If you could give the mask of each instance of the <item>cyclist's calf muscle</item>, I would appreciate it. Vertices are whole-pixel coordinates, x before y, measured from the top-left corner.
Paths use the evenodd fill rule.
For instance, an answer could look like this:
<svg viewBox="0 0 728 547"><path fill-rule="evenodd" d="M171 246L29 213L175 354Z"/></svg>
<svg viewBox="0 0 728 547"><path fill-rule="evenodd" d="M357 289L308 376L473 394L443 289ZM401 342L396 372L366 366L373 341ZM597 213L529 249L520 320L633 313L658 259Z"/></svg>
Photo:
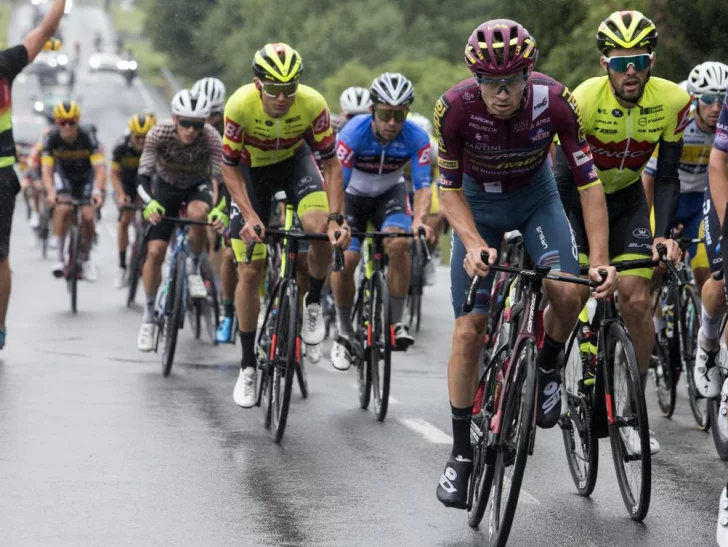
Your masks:
<svg viewBox="0 0 728 547"><path fill-rule="evenodd" d="M452 348L448 364L448 387L450 402L455 408L466 408L472 406L477 388L479 371L478 360L483 344L483 339L487 322L487 314L467 314L456 319L453 334Z"/></svg>
<svg viewBox="0 0 728 547"><path fill-rule="evenodd" d="M242 332L255 332L257 328L257 322L260 306L260 302L258 290L262 279L266 262L262 260L253 260L248 264L242 263L238 264L238 282L235 294L236 312L238 317L239 329Z"/></svg>

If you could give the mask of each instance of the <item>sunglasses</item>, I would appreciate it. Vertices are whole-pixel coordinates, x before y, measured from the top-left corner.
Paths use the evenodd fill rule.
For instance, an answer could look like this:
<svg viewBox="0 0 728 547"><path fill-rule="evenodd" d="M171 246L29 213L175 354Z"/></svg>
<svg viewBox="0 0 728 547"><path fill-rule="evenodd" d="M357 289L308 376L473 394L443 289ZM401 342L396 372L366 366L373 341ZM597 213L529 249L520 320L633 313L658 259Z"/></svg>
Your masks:
<svg viewBox="0 0 728 547"><path fill-rule="evenodd" d="M724 102L724 94L704 94L699 97L700 102L707 106L711 106L717 103L722 106Z"/></svg>
<svg viewBox="0 0 728 547"><path fill-rule="evenodd" d="M201 131L204 127L205 121L192 120L184 119L180 119L178 122L179 125L184 128L192 128L197 131Z"/></svg>
<svg viewBox="0 0 728 547"><path fill-rule="evenodd" d="M66 127L72 127L76 125L78 121L74 120L56 120L56 124L59 126Z"/></svg>
<svg viewBox="0 0 728 547"><path fill-rule="evenodd" d="M502 90L505 90L507 94L516 94L521 92L525 89L528 77L527 73L509 78L494 79L485 77L478 75L475 76L476 82L480 85L481 89L485 94L494 96L500 94Z"/></svg>
<svg viewBox="0 0 728 547"><path fill-rule="evenodd" d="M145 142L146 136L147 135L139 134L132 134L132 140L138 143L142 143Z"/></svg>
<svg viewBox="0 0 728 547"><path fill-rule="evenodd" d="M400 123L405 121L407 116L408 112L407 110L397 110L376 108L375 111L378 118L384 122L388 122L393 119L396 122Z"/></svg>
<svg viewBox="0 0 728 547"><path fill-rule="evenodd" d="M262 82L261 85L263 91L269 98L277 98L282 93L287 98L295 96L297 92L298 82L294 82L285 84Z"/></svg>
<svg viewBox="0 0 728 547"><path fill-rule="evenodd" d="M621 73L627 72L627 71L631 65L637 72L643 71L649 68L654 57L654 54L643 54L628 56L617 56L609 57L603 56L602 58L608 65L611 70Z"/></svg>

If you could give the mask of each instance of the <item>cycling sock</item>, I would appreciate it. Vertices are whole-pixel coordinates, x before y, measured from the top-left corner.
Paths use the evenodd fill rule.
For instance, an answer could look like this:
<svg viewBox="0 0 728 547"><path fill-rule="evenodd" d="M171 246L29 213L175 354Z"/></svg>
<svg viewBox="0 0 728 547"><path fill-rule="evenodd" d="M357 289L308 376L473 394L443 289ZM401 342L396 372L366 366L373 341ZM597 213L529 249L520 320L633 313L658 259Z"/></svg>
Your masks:
<svg viewBox="0 0 728 547"><path fill-rule="evenodd" d="M559 355L563 350L565 346L565 342L559 342L552 339L549 335L545 333L544 338L543 346L537 356L537 365L541 372L548 374L553 372L558 369L558 361Z"/></svg>
<svg viewBox="0 0 728 547"><path fill-rule="evenodd" d="M706 311L704 304L701 307L701 326L700 330L706 340L716 340L719 336L721 320L721 315L714 318L709 315Z"/></svg>
<svg viewBox="0 0 728 547"><path fill-rule="evenodd" d="M122 250L124 251L119 251L119 264L120 268L125 269L126 269L126 250Z"/></svg>
<svg viewBox="0 0 728 547"><path fill-rule="evenodd" d="M199 268L201 256L201 252L197 252L197 253L190 251L191 265L191 270L187 274L199 274Z"/></svg>
<svg viewBox="0 0 728 547"><path fill-rule="evenodd" d="M239 331L240 339L241 340L242 354L241 368L243 369L256 366L255 351L255 341L256 331L246 332Z"/></svg>
<svg viewBox="0 0 728 547"><path fill-rule="evenodd" d="M405 297L396 297L390 296L390 302L392 323L395 324L402 322L404 312L405 304Z"/></svg>
<svg viewBox="0 0 728 547"><path fill-rule="evenodd" d="M336 310L338 327L339 333L347 335L352 334L354 330L351 318L352 306L336 306Z"/></svg>
<svg viewBox="0 0 728 547"><path fill-rule="evenodd" d="M468 459L472 459L472 448L470 438L470 432L473 406L462 408L456 408L451 404L453 438L452 456L456 457L460 456Z"/></svg>
<svg viewBox="0 0 728 547"><path fill-rule="evenodd" d="M306 305L314 303L320 303L322 290L325 282L325 277L320 279L314 278L313 276L309 276L309 290L306 301Z"/></svg>
<svg viewBox="0 0 728 547"><path fill-rule="evenodd" d="M154 322L154 311L156 298L156 294L146 294L146 302L143 319L143 323L150 323Z"/></svg>
<svg viewBox="0 0 728 547"><path fill-rule="evenodd" d="M222 301L224 312L224 316L232 318L234 314L234 301L231 299L223 299Z"/></svg>
<svg viewBox="0 0 728 547"><path fill-rule="evenodd" d="M64 250L65 252L65 236L61 235L57 235L59 236L56 236L57 240L57 245L58 259L60 262L64 262L65 255Z"/></svg>

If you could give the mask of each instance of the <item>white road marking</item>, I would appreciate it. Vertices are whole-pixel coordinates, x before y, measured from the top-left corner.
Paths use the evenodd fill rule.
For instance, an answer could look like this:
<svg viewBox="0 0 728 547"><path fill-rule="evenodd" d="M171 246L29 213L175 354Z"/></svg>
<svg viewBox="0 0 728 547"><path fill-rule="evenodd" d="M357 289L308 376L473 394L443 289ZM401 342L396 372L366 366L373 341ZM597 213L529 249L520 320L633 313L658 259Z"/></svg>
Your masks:
<svg viewBox="0 0 728 547"><path fill-rule="evenodd" d="M397 405L401 403L396 399L390 395L389 398L389 403L392 404ZM351 384L351 387L357 390L359 389L359 387L358 383L353 383L355 384Z"/></svg>
<svg viewBox="0 0 728 547"><path fill-rule="evenodd" d="M423 436L427 440L434 444L451 445L453 441L452 437L448 435L430 423L423 419L417 418L409 418L405 419L400 419L399 422L406 427Z"/></svg>

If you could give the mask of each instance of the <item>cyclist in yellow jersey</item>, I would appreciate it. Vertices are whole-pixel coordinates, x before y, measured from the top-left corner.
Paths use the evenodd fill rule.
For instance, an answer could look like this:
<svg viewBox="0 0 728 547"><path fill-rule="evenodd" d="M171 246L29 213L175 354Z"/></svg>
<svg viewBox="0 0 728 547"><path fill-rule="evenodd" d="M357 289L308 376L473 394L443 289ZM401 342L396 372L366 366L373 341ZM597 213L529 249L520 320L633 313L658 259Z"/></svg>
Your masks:
<svg viewBox="0 0 728 547"><path fill-rule="evenodd" d="M574 90L573 95L581 111L584 127L599 178L604 186L609 216L609 251L611 260L623 260L651 255L657 258L656 245L662 242L667 248L668 258L675 263L680 259L680 251L676 242L665 238L675 218L680 190L678 167L682 151L682 134L689 120L690 97L677 84L651 76L657 42L657 31L653 22L638 11L619 11L613 13L600 24L596 37L597 47L601 54L600 65L608 75L589 79ZM650 270L632 270L622 274L620 286L620 311L633 340L644 386L655 336L651 313L649 289ZM579 200L574 195L570 172L563 151L558 150L556 176L565 210L569 211L582 263L586 263L589 247L585 234ZM659 151L655 189L655 212L656 226L654 242L650 228L649 213L640 175L659 142ZM623 428L624 441L634 453L639 453L640 441L637 431L632 428ZM651 452L656 453L660 446L651 434ZM589 295L585 291L582 296L584 305Z"/></svg>
<svg viewBox="0 0 728 547"><path fill-rule="evenodd" d="M297 211L304 231L328 233L330 241L312 241L308 252L309 290L305 297L301 338L309 346L323 341L325 329L320 305L321 293L332 259L332 246L345 248L351 238L343 214L342 167L335 153L335 139L330 123L330 113L325 100L317 91L299 83L303 68L301 55L285 43L266 44L256 53L252 65L254 75L253 83L242 86L229 99L224 112L225 128L223 143L223 177L233 201L230 214L232 244L238 266L238 282L236 304L242 350L241 372L233 393L234 402L244 408L253 407L256 401L255 385L256 379L255 335L260 304L258 294L265 261L266 245L256 245L251 264L243 264L248 243L261 242L270 212L271 199L277 191L284 190ZM305 137L307 133L314 138L310 141L323 160L323 180ZM339 239L334 238L337 231L341 233ZM260 235L254 228L260 226Z"/></svg>

